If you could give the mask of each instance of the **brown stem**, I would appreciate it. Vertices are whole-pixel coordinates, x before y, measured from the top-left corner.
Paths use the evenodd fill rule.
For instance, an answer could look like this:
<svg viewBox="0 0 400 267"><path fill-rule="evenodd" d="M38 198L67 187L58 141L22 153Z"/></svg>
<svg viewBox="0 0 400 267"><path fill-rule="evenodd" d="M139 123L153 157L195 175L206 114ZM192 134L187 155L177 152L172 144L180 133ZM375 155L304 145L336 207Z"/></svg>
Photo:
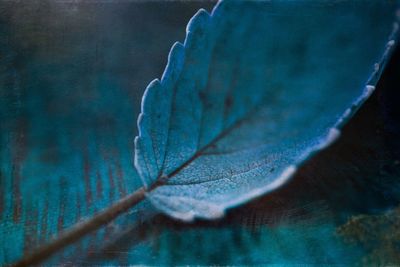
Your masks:
<svg viewBox="0 0 400 267"><path fill-rule="evenodd" d="M37 250L30 254L25 256L12 266L25 266L35 264L47 258L60 249L77 240L89 233L97 229L103 225L109 222L145 198L146 189L143 187L133 193L120 200L113 205L105 209L82 223L78 223L65 232L61 234L49 243L39 247ZM207 149L234 129L238 127L247 120L246 116L244 117L222 132L207 145L202 148L178 168L166 177L158 177L157 181L152 186L147 189L147 191L151 191L165 183L165 179L169 179L197 158ZM257 109L260 107L258 106L253 109Z"/></svg>
<svg viewBox="0 0 400 267"><path fill-rule="evenodd" d="M76 224L52 240L47 244L41 246L30 254L26 255L11 266L27 266L36 264L46 259L56 252L60 249L76 241L85 235L95 230L111 221L144 199L146 190L143 187L121 199L117 202L101 211L85 221Z"/></svg>

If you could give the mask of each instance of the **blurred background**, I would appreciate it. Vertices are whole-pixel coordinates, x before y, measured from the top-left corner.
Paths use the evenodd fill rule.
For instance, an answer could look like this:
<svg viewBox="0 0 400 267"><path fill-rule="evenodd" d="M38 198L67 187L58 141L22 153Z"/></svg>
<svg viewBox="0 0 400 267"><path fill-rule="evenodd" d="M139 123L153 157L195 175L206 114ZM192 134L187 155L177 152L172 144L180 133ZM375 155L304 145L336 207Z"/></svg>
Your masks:
<svg viewBox="0 0 400 267"><path fill-rule="evenodd" d="M186 23L200 7L211 11L215 1L150 2L112 0L107 1L1 1L0 7L0 265L10 263L59 232L138 188L141 184L133 165L133 140L137 133L136 124L142 94L148 83L162 74L170 47L176 41L184 41ZM229 212L227 217L219 221L184 224L151 213L145 202L112 223L57 254L43 264L102 265L144 264L149 265L262 265L270 263L281 264L337 264L400 263L399 201L400 155L400 111L399 107L400 53L397 49L379 84L378 89L346 127L339 141L303 166L292 182L280 190Z"/></svg>

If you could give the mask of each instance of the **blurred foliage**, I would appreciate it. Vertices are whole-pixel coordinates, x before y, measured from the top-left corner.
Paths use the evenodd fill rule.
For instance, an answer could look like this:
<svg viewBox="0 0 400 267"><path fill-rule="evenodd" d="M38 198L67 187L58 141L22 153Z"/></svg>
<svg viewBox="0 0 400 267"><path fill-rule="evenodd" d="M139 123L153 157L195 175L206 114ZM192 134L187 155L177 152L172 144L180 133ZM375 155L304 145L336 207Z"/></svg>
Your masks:
<svg viewBox="0 0 400 267"><path fill-rule="evenodd" d="M360 262L360 265L377 266L400 265L400 206L394 209L380 215L359 215L351 217L348 222L341 226L337 230L338 234L348 243L362 246L367 252Z"/></svg>

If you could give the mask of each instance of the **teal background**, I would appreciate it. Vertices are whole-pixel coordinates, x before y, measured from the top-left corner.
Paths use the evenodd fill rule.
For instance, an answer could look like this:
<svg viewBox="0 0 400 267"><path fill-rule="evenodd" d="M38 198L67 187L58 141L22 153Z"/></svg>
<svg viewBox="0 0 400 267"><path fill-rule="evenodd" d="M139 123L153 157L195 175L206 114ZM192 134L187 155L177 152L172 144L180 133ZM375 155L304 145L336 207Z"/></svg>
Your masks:
<svg viewBox="0 0 400 267"><path fill-rule="evenodd" d="M0 3L0 189L0 264L11 263L60 231L101 209L140 186L141 182L133 166L133 139L136 134L136 117L140 110L140 99L148 82L161 75L167 60L167 54L174 41L184 39L187 21L201 6L210 11L214 2L108 2L96 3L50 2L4 2ZM369 253L371 247L345 243L336 232L337 227L344 224L353 214L380 214L396 206L399 199L399 126L397 102L399 58L397 52L377 91L345 129L341 139L330 148L304 165L291 183L280 190L229 212L226 218L215 222L198 221L192 224L184 224L153 213L148 203L143 203L114 222L57 254L43 264L108 265L144 264L149 265L207 265L326 264L356 264Z"/></svg>

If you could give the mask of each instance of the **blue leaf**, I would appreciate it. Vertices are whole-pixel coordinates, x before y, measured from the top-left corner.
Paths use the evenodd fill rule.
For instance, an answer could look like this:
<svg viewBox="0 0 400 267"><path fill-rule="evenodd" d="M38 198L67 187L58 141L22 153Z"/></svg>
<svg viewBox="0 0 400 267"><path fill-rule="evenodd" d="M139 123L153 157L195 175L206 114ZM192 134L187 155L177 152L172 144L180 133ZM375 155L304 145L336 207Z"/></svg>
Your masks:
<svg viewBox="0 0 400 267"><path fill-rule="evenodd" d="M210 219L222 217L226 208L235 206L276 189L285 184L296 171L299 165L315 153L331 144L340 134L340 129L372 92L395 42L398 23L392 24L394 5L380 2L362 3L337 2L330 4L323 2L253 2L230 1L219 3L210 15L202 9L192 18L187 27L187 34L184 44L177 43L172 47L166 69L161 80L154 80L147 88L142 100L142 111L138 120L139 135L135 141L135 165L148 191L147 196L156 208L173 217L189 221L197 217Z"/></svg>

